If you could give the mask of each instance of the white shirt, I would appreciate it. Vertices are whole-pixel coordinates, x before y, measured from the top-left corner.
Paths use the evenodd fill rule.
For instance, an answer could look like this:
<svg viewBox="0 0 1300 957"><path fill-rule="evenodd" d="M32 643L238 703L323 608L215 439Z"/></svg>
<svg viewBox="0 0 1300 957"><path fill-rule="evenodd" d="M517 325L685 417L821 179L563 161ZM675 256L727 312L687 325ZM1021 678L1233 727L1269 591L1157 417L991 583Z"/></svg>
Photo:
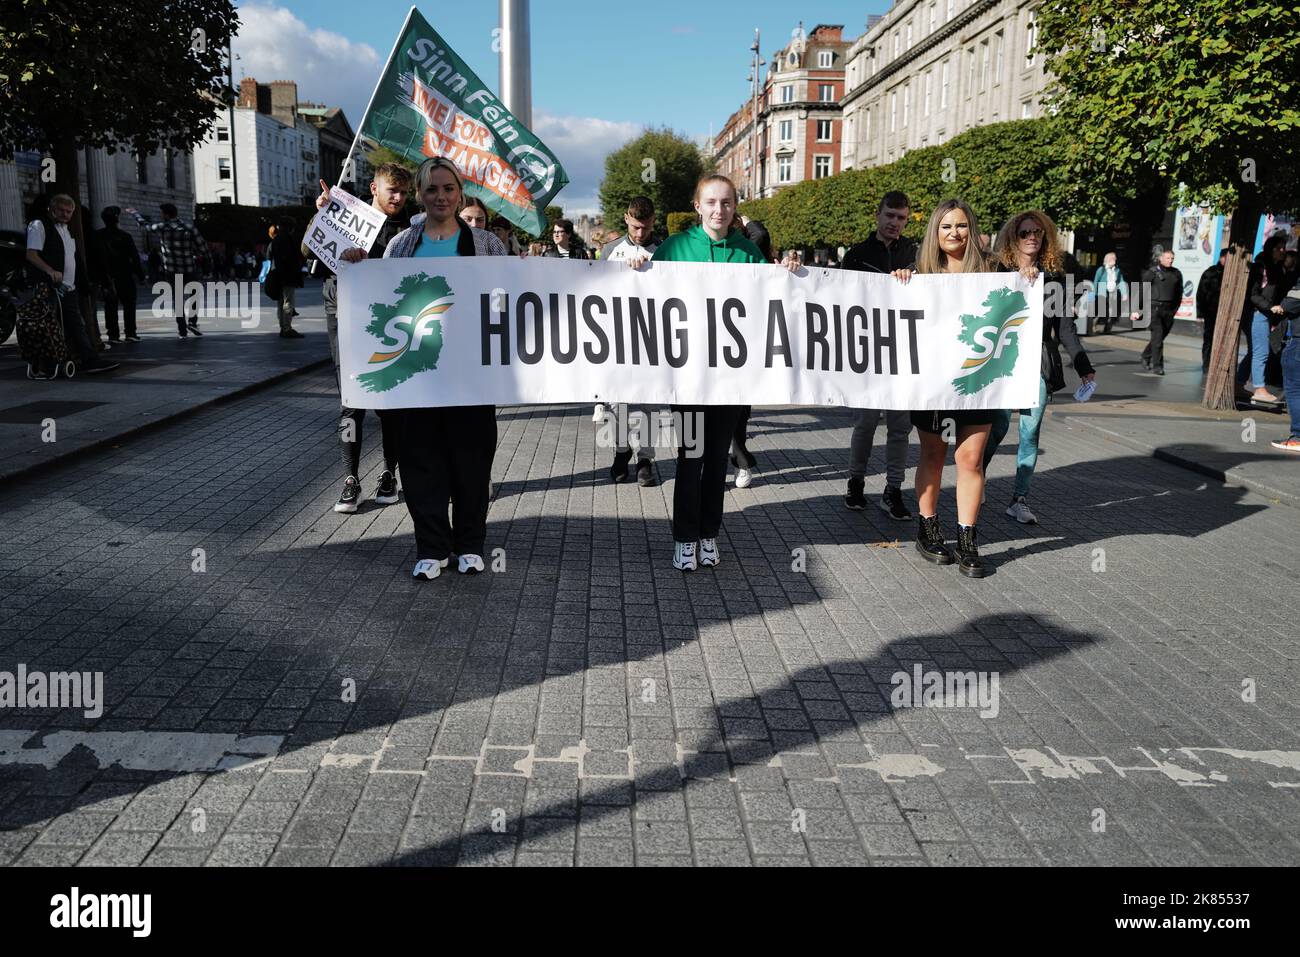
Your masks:
<svg viewBox="0 0 1300 957"><path fill-rule="evenodd" d="M646 246L640 246L631 241L625 234L622 238L604 246L602 250L602 260L612 262L625 260L640 257L650 258L657 249L658 244L653 242Z"/></svg>
<svg viewBox="0 0 1300 957"><path fill-rule="evenodd" d="M63 241L64 254L63 277L62 282L68 286L75 286L75 243L66 224L55 223L56 231ZM41 220L34 220L28 225L27 234L27 249L41 252L44 248L46 240L45 226Z"/></svg>

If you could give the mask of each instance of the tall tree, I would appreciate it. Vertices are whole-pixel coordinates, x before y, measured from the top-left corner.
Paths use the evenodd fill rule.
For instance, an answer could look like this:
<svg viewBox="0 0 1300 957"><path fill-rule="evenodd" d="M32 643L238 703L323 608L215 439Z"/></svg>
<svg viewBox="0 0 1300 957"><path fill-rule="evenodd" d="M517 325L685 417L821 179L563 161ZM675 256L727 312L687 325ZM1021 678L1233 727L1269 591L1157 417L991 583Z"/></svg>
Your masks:
<svg viewBox="0 0 1300 957"><path fill-rule="evenodd" d="M605 174L599 192L605 222L608 228L622 230L623 215L630 200L639 195L645 195L654 203L660 227L665 225L667 213L691 210L694 188L704 169L704 160L695 144L667 129L649 130L606 157Z"/></svg>
<svg viewBox="0 0 1300 957"><path fill-rule="evenodd" d="M1300 173L1294 137L1300 122L1300 12L1293 0L1044 0L1037 12L1040 45L1047 55L1047 67L1056 77L1052 98L1058 118L1077 135L1065 143L1064 158L1081 208L1089 209L1111 197L1141 193L1159 176L1180 187L1179 199L1232 212L1231 244L1204 402L1213 409L1235 408L1233 367L1236 355L1247 264L1261 212L1296 206Z"/></svg>
<svg viewBox="0 0 1300 957"><path fill-rule="evenodd" d="M101 0L0 0L0 159L10 159L17 148L42 152L54 161L54 190L79 196L78 151L85 147L115 147L151 152L163 146L186 151L202 138L215 118L233 94L227 76L226 51L239 21L231 0ZM80 237L82 228L79 209L72 226Z"/></svg>

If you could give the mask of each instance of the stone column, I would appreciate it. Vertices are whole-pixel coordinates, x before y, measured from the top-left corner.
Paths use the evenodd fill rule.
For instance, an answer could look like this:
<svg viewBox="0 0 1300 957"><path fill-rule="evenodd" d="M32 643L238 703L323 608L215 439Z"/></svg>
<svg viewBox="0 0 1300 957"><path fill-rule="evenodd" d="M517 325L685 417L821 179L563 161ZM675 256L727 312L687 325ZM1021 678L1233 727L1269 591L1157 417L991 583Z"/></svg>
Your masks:
<svg viewBox="0 0 1300 957"><path fill-rule="evenodd" d="M21 231L25 228L23 203L19 183L17 168L13 161L0 162L0 229Z"/></svg>

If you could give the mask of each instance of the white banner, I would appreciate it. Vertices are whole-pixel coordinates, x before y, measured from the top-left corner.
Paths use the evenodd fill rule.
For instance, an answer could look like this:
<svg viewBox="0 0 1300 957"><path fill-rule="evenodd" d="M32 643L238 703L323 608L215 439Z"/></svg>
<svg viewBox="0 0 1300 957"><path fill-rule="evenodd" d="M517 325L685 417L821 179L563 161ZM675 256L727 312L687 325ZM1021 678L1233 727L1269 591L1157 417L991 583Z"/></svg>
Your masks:
<svg viewBox="0 0 1300 957"><path fill-rule="evenodd" d="M303 244L331 271L338 273L339 256L348 249L357 248L369 252L387 218L383 213L337 186L329 190L329 202L319 210L306 231Z"/></svg>
<svg viewBox="0 0 1300 957"><path fill-rule="evenodd" d="M1030 408L1038 403L1044 282L1030 286L1015 273L915 276L907 286L885 275L815 268L794 276L779 266L654 262L635 271L621 263L577 262L536 256L369 260L342 267L339 276L339 338L344 404L354 408L614 402L656 404L800 405L923 410Z"/></svg>

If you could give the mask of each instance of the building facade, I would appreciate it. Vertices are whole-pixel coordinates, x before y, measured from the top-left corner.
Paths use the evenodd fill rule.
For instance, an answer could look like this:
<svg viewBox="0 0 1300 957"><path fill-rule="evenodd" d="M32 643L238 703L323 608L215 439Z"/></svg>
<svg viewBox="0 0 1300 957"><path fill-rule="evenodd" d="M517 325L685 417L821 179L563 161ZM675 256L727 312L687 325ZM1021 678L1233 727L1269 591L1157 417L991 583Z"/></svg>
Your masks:
<svg viewBox="0 0 1300 957"><path fill-rule="evenodd" d="M871 18L867 31L852 44L847 53L846 90L842 101L844 129L840 160L843 169L877 166L899 159L908 149L938 145L970 127L1042 115L1042 97L1049 78L1037 43L1036 0L897 0L885 16Z"/></svg>
<svg viewBox="0 0 1300 957"><path fill-rule="evenodd" d="M265 207L312 203L319 192L321 173L321 129L310 115L299 115L296 84L288 80L259 85L254 78L243 78L236 107L223 111L206 137L194 150L195 180L198 203L230 203Z"/></svg>
<svg viewBox="0 0 1300 957"><path fill-rule="evenodd" d="M844 95L846 62L851 43L843 39L843 26L820 24L806 34L801 25L793 31L789 44L771 55L757 103L757 138L755 134L755 105L752 98L729 118L710 145L717 170L735 181L742 199L767 197L794 183L832 176L841 169L841 100Z"/></svg>

